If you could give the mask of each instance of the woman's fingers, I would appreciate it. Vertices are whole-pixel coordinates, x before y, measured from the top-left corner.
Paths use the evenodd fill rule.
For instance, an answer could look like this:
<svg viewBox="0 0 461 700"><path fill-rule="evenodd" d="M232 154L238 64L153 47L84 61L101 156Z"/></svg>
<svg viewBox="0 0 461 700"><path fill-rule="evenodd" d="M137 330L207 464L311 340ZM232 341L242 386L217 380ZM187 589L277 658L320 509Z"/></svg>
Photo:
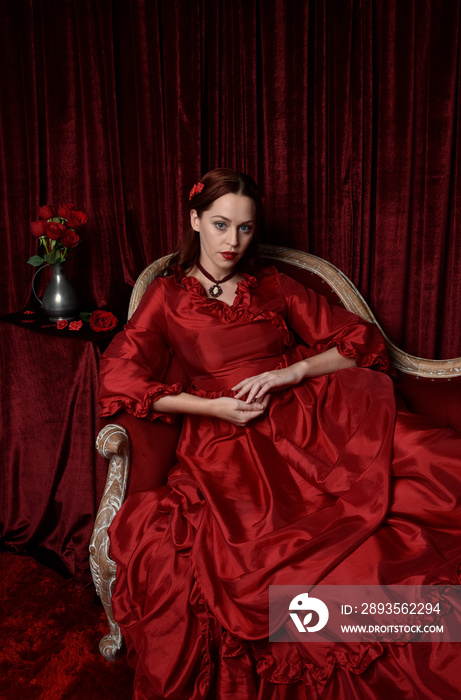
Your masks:
<svg viewBox="0 0 461 700"><path fill-rule="evenodd" d="M250 377L240 382L232 388L233 391L237 391L235 398L239 399L248 394L255 388L259 389L263 381L264 381L265 375L255 375L257 376Z"/></svg>
<svg viewBox="0 0 461 700"><path fill-rule="evenodd" d="M237 417L236 421L238 425L244 426L249 422L263 413L267 407L270 397L266 395L263 400L259 402L254 402L250 404L242 401L237 401L236 415Z"/></svg>
<svg viewBox="0 0 461 700"><path fill-rule="evenodd" d="M269 400L269 396L263 398L263 400L254 402L250 404L245 401L235 399L217 399L222 407L220 413L220 417L238 426L243 427L247 425L252 420L262 415L268 404Z"/></svg>
<svg viewBox="0 0 461 700"><path fill-rule="evenodd" d="M255 400L259 400L272 390L288 386L299 383L303 377L303 371L299 368L300 362L290 367L269 371L259 375L253 376L243 380L233 387L233 390L237 392L234 398L241 399L246 396L246 401L250 403Z"/></svg>
<svg viewBox="0 0 461 700"><path fill-rule="evenodd" d="M231 389L236 392L237 392L235 396L237 399L246 394L250 387L249 381L250 383L252 379L253 378L249 378L240 382Z"/></svg>
<svg viewBox="0 0 461 700"><path fill-rule="evenodd" d="M213 400L213 410L210 415L227 421L239 426L244 426L252 420L262 415L268 404L270 396L266 396L260 401L256 401L250 404L245 401L238 400L230 397L221 397Z"/></svg>
<svg viewBox="0 0 461 700"><path fill-rule="evenodd" d="M270 390L283 384L280 377L274 371L248 378L235 386L232 390L237 391L237 393L234 398L241 399L246 396L246 402L250 403L256 400L262 399Z"/></svg>
<svg viewBox="0 0 461 700"><path fill-rule="evenodd" d="M271 387L270 382L266 381L265 383L257 382L254 383L249 392L246 401L250 403L256 400L262 399L267 392Z"/></svg>
<svg viewBox="0 0 461 700"><path fill-rule="evenodd" d="M265 406L262 402L254 402L250 404L246 401L238 400L238 404L235 410L240 411L252 412L253 411L260 411L264 410Z"/></svg>

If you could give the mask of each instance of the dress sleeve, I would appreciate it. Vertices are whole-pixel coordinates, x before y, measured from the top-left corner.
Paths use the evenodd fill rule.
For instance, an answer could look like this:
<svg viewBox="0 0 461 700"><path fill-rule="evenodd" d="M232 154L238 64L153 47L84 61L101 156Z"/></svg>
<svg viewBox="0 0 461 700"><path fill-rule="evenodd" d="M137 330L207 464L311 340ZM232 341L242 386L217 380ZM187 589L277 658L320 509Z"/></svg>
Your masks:
<svg viewBox="0 0 461 700"><path fill-rule="evenodd" d="M166 339L166 325L164 309L164 280L154 280L147 289L136 311L122 331L113 340L101 358L99 378L100 383L98 403L101 407L100 417L110 416L122 409L138 417L151 419L160 418L166 422L174 422L175 415L152 411L152 403L165 395L178 394L184 389L181 383L168 384L162 383L168 368L172 354Z"/></svg>
<svg viewBox="0 0 461 700"><path fill-rule="evenodd" d="M326 298L307 288L285 275L278 273L279 280L287 305L287 319L289 325L305 343L320 353L335 346L341 355L355 359L357 366L371 368L391 374L395 373L388 354L385 341L377 326L340 307L329 304Z"/></svg>

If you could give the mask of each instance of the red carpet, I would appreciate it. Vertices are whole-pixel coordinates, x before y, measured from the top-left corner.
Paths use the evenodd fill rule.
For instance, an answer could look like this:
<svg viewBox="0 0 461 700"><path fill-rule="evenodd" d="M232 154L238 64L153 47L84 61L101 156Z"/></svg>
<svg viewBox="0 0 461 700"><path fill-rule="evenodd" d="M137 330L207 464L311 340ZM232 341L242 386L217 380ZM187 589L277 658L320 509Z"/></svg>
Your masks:
<svg viewBox="0 0 461 700"><path fill-rule="evenodd" d="M93 589L79 590L72 581L66 581L56 573L26 556L2 553L0 557L0 700L69 700L78 698L88 700L130 700L133 675L124 657L112 664L107 663L100 654L98 648L99 640L109 631L102 606L98 603Z"/></svg>

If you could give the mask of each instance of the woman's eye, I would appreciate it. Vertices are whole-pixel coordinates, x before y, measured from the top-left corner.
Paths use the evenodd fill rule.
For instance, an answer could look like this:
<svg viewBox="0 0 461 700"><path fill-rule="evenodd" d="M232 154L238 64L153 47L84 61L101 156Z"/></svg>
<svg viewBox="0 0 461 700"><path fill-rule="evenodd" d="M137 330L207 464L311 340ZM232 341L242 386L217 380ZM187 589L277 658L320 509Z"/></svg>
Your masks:
<svg viewBox="0 0 461 700"><path fill-rule="evenodd" d="M216 222L216 227L220 230L224 230L225 228L225 223L223 222Z"/></svg>
<svg viewBox="0 0 461 700"><path fill-rule="evenodd" d="M240 225L240 230L244 233L249 233L251 231L251 227L248 225L242 225L241 227Z"/></svg>

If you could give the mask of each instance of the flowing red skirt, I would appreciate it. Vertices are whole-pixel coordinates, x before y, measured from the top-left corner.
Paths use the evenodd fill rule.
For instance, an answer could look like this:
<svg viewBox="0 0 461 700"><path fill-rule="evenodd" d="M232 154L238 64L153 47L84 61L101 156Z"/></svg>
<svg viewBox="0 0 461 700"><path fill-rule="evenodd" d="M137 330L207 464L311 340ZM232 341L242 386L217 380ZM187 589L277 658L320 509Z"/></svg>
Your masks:
<svg viewBox="0 0 461 700"><path fill-rule="evenodd" d="M362 584L460 583L458 568L461 562L461 436L450 429L431 429L425 420L395 407L392 383L387 376L355 368L316 379L273 395L267 414L243 429L201 417L187 416L178 448L178 461L165 487L129 496L110 529L111 555L118 565L113 607L126 641L129 661L136 669L134 698L248 700L315 698L363 700L396 698L437 700L461 697L461 644L444 643L383 644L379 643L327 644L272 643L268 641L268 587L272 584Z"/></svg>

